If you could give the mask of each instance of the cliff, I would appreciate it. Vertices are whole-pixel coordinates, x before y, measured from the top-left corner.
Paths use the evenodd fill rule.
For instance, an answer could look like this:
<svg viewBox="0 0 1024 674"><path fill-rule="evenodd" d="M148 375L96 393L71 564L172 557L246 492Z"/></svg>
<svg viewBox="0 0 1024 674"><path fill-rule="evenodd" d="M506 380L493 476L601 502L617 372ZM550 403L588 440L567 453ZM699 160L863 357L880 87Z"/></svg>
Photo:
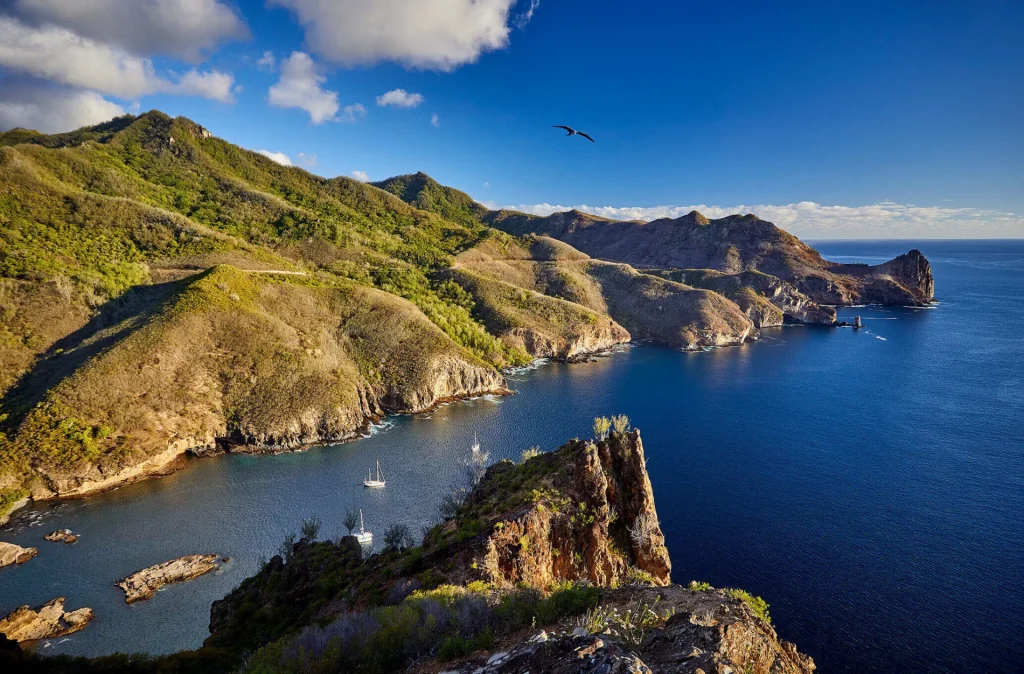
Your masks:
<svg viewBox="0 0 1024 674"><path fill-rule="evenodd" d="M330 671L389 672L410 669L415 672L627 671L803 674L814 670L813 662L775 634L764 601L738 590L720 590L697 584L686 587L671 585L669 557L658 521L639 431L625 431L621 428L600 441L571 441L557 450L516 464L505 461L492 466L446 520L428 532L419 548L393 541L386 549L365 559L352 536L333 542L298 541L284 557L278 556L211 609L211 635L205 648L232 652L255 651L242 671Z"/></svg>

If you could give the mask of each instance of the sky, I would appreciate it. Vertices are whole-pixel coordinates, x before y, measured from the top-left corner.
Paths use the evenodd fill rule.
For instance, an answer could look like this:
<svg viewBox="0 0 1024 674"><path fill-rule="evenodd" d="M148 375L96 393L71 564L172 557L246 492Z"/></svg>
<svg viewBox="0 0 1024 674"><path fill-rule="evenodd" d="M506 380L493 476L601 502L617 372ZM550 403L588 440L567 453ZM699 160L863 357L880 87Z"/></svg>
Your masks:
<svg viewBox="0 0 1024 674"><path fill-rule="evenodd" d="M1024 238L1024 1L822 3L560 0L0 0L0 130L21 126L54 133L153 108L191 118L226 140L321 175L373 180L421 170L489 205L543 214L573 208L623 220L675 217L696 209L710 217L752 212L806 239ZM597 143L551 128L559 123L586 131Z"/></svg>

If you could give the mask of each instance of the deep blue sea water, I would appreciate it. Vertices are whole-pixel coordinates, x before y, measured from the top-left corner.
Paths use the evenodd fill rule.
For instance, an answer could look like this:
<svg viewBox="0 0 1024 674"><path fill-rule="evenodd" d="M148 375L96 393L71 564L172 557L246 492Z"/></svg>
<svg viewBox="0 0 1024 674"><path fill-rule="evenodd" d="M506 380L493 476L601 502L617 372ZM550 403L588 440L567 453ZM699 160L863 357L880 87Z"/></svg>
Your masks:
<svg viewBox="0 0 1024 674"><path fill-rule="evenodd" d="M439 497L467 457L474 430L493 459L515 458L531 444L550 449L572 436L588 436L593 416L625 412L642 431L656 500L678 583L695 579L744 588L765 597L780 635L814 657L821 672L1024 672L1024 242L939 242L819 243L818 248L830 259L875 263L918 246L932 261L940 303L932 309L854 308L841 310L841 318L863 315L866 330L790 327L764 331L761 343L699 354L641 345L589 364L549 365L512 378L519 395L451 404L425 415L392 419L390 427L358 442L275 457L236 456L194 461L174 476L133 485L97 497L22 510L0 539L40 547L40 555L23 566L0 570L0 612L66 595L69 607L92 606L98 619L85 630L42 651L94 654L123 650L162 652L198 646L206 635L209 605L254 571L260 555L269 557L305 515L322 517L325 535L338 535L346 507L363 507L369 527L380 533L392 522L406 522L416 532L433 518ZM144 566L196 552L215 552L235 559L220 573L166 588L149 601L127 606L114 581ZM365 492L358 481L378 457L390 482L383 492ZM61 526L83 535L74 547L44 542L43 534Z"/></svg>

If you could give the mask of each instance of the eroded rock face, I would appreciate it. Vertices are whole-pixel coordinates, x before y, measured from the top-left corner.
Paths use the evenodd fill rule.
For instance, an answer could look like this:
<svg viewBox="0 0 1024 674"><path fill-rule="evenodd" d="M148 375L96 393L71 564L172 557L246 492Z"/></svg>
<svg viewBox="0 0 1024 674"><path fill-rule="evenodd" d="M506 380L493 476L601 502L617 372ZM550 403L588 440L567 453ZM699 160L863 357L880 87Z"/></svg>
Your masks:
<svg viewBox="0 0 1024 674"><path fill-rule="evenodd" d="M446 544L447 537L458 534L459 520L448 522L427 545L427 555L443 553L453 554L451 581L482 580L500 586L527 585L543 589L558 581L585 580L601 586L613 586L638 573L658 586L669 583L671 565L658 520L638 429L624 434L615 434L599 443L574 441L552 453L538 456L519 467L505 462L492 467L465 504L459 518L487 521L487 530L461 549ZM510 510L503 510L504 504L513 504Z"/></svg>
<svg viewBox="0 0 1024 674"><path fill-rule="evenodd" d="M122 580L118 584L124 591L126 596L125 602L130 603L151 598L160 587L172 583L184 581L204 574L217 569L217 555L193 555L185 556L144 569Z"/></svg>
<svg viewBox="0 0 1024 674"><path fill-rule="evenodd" d="M8 565L25 563L38 554L38 549L33 547L25 548L12 543L0 542L0 568Z"/></svg>
<svg viewBox="0 0 1024 674"><path fill-rule="evenodd" d="M496 653L486 658L480 658L459 664L457 669L446 670L443 674L519 674L523 672L541 672L559 674L648 674L652 672L639 657L613 641L592 635L580 636L562 635L549 637L542 632L537 637L517 645L505 652Z"/></svg>
<svg viewBox="0 0 1024 674"><path fill-rule="evenodd" d="M84 629L93 617L92 609L84 608L68 612L64 610L65 597L59 597L36 609L32 609L26 605L16 609L0 622L0 633L12 640L22 642L63 636Z"/></svg>

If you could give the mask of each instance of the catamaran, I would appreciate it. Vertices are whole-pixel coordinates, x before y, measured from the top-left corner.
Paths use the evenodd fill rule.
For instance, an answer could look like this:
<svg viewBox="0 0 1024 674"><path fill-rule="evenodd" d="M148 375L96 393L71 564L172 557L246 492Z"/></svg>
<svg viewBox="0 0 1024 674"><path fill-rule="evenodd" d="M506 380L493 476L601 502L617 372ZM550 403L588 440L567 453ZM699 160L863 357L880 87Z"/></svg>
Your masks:
<svg viewBox="0 0 1024 674"><path fill-rule="evenodd" d="M373 540L373 535L371 531L365 530L363 519L363 514L360 508L359 515L360 513L360 525L359 530L355 535L358 543L363 544L372 544Z"/></svg>
<svg viewBox="0 0 1024 674"><path fill-rule="evenodd" d="M373 479L372 474L370 469L368 469L368 476L366 480L364 480L364 486L370 488L383 488L387 485L381 473L379 461L376 461L376 479Z"/></svg>
<svg viewBox="0 0 1024 674"><path fill-rule="evenodd" d="M472 454L475 456L479 454L481 450L481 447L477 437L477 433L474 431L474 442L471 448Z"/></svg>

